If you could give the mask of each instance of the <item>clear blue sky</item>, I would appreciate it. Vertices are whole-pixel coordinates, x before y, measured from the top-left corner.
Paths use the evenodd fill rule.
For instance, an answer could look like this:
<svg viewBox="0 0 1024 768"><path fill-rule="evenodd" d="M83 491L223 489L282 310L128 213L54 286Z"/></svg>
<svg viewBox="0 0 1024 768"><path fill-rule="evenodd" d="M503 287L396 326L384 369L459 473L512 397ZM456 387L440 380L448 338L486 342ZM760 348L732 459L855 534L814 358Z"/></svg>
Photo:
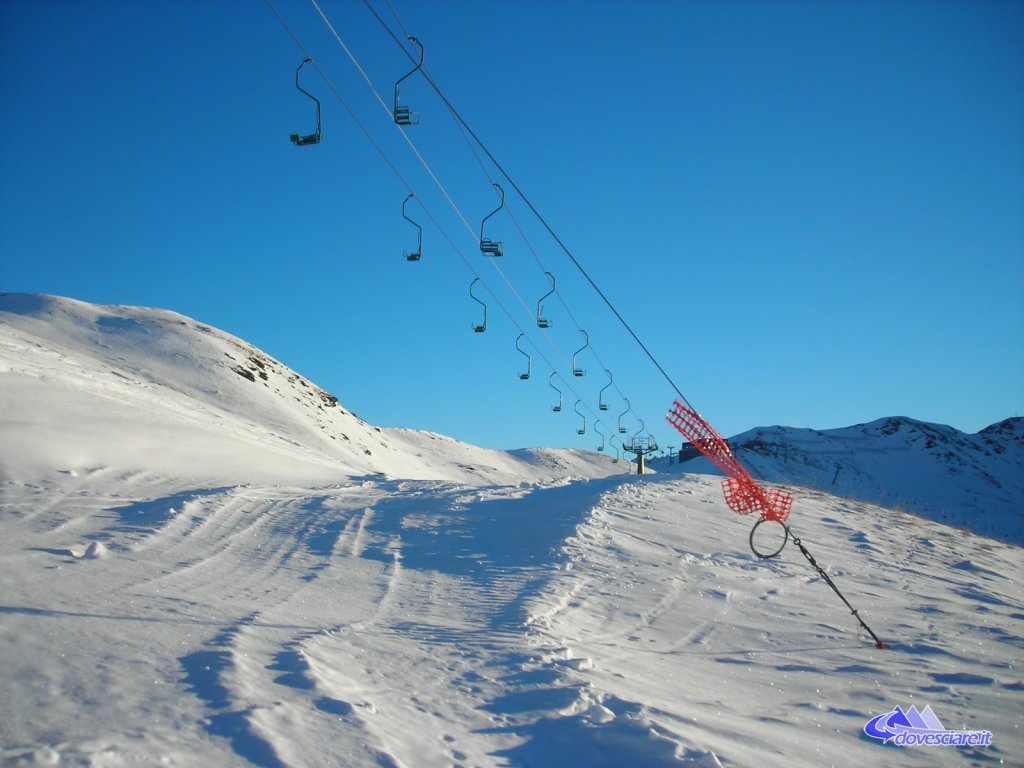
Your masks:
<svg viewBox="0 0 1024 768"><path fill-rule="evenodd" d="M769 423L829 429L898 413L971 431L1024 411L1024 4L1017 2L704 2L392 0L406 28L425 44L427 66L450 99L642 338L691 402L726 436ZM323 143L295 148L288 134L313 130L313 104L293 87L300 50L261 0L4 0L0 13L0 290L51 293L94 302L167 307L246 338L325 388L369 422L433 430L491 447L540 445L596 447L595 414L612 427L625 405L612 389L609 412L597 411L598 392L607 380L590 351L579 356L588 376L572 378L565 360L582 344L573 317L659 442L680 444L663 417L675 394L507 185L509 209L569 306L549 299L550 345L425 172L310 2L274 0L278 11L513 320L489 297L489 331L472 333L480 309L467 295L472 271L414 203L409 212L425 225L423 260L404 261L416 233L400 216L406 189L313 69L303 69L303 85L323 100ZM409 134L474 230L497 202L490 183L436 95L418 75L404 82L401 100L423 116ZM360 1L322 0L321 7L387 102L409 61ZM507 210L489 220L488 235L506 246L500 265L531 311L548 283ZM590 407L584 437L567 388L564 412L553 414L548 365L534 351L532 379L520 382L516 322ZM389 24L398 27L385 0L370 0Z"/></svg>

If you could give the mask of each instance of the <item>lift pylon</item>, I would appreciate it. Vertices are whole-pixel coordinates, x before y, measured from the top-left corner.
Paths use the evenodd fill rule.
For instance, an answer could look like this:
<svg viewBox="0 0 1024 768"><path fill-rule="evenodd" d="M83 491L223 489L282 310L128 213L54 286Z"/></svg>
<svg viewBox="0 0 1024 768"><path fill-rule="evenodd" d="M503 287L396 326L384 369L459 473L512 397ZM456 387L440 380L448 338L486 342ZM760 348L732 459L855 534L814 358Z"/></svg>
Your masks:
<svg viewBox="0 0 1024 768"><path fill-rule="evenodd" d="M637 474L645 474L645 456L660 450L656 440L651 436L641 437L633 436L629 442L623 444L623 450L628 453L632 453L636 455L636 461L638 470Z"/></svg>

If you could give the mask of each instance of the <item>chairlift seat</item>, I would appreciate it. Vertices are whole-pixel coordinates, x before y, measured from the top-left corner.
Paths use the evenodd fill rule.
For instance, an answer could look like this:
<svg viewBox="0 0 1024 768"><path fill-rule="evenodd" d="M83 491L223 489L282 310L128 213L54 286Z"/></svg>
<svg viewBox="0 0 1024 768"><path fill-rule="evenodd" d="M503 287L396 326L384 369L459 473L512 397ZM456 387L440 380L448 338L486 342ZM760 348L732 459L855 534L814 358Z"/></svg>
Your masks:
<svg viewBox="0 0 1024 768"><path fill-rule="evenodd" d="M480 241L480 249L483 254L499 257L503 256L503 247L501 242L492 241L488 238L485 238Z"/></svg>
<svg viewBox="0 0 1024 768"><path fill-rule="evenodd" d="M416 251L411 253L403 252L404 255L407 261L419 261L421 257L421 251Z"/></svg>
<svg viewBox="0 0 1024 768"><path fill-rule="evenodd" d="M298 135L300 134L291 134L290 138L293 144L297 146L301 146L320 143L320 134L314 134L303 136Z"/></svg>
<svg viewBox="0 0 1024 768"><path fill-rule="evenodd" d="M395 108L394 113L394 119L396 124L404 126L418 124L418 120L419 114L411 112L409 107L400 106Z"/></svg>
<svg viewBox="0 0 1024 768"><path fill-rule="evenodd" d="M584 377L586 373L584 369L580 368L574 368L573 371L573 375L577 377Z"/></svg>

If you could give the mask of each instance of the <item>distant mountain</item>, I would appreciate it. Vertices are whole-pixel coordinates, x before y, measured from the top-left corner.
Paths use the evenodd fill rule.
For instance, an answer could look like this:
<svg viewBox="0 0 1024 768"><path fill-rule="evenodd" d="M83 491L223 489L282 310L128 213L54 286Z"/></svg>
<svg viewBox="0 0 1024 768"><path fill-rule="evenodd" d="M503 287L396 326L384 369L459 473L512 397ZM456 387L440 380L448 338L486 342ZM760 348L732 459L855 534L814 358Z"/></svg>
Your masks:
<svg viewBox="0 0 1024 768"><path fill-rule="evenodd" d="M819 489L834 495L900 509L989 536L1024 544L1024 418L1009 418L971 435L948 426L924 422L905 417L888 417L864 424L824 431L777 426L756 428L727 440L736 456L755 476L770 483ZM712 465L703 457L684 462L680 468L689 472L716 472Z"/></svg>
<svg viewBox="0 0 1024 768"><path fill-rule="evenodd" d="M174 312L150 308L96 305L54 296L0 293L0 418L5 438L0 444L0 461L5 471L33 477L41 472L110 467L180 477L192 476L249 481L328 480L346 476L376 474L405 479L434 479L479 484L607 475L623 471L606 457L584 451L533 449L514 453L479 448L433 433L372 426L344 408L339 399L246 341Z"/></svg>

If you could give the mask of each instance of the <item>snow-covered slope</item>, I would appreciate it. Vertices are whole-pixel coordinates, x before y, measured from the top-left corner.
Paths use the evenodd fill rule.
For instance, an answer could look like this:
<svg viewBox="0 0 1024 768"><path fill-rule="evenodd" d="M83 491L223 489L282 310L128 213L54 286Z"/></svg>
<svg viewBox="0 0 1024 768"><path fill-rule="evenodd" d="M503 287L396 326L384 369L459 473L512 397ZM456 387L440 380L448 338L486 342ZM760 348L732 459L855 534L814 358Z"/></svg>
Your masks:
<svg viewBox="0 0 1024 768"><path fill-rule="evenodd" d="M853 765L952 766L1020 763L1024 608L1019 582L1024 565L1021 549L891 511L816 494L803 502L793 526L870 624L894 648L878 651L791 545L775 562L758 561L745 549L748 521L724 510L715 478L659 475L513 487L365 478L335 487L223 486L167 481L155 496L152 479L98 469L43 486L0 484L0 763L37 765L398 766L667 766L815 768ZM861 732L869 718L911 704L931 707L946 727L992 731L992 747L903 748L876 744Z"/></svg>
<svg viewBox="0 0 1024 768"><path fill-rule="evenodd" d="M0 364L5 395L0 404L6 439L0 444L0 461L9 473L34 472L38 467L76 471L101 466L241 482L307 479L325 481L355 474L382 473L388 477L445 479L469 482L500 482L565 477L595 477L623 471L604 456L578 451L548 452L550 462L472 447L438 435L377 428L346 411L338 399L245 341L171 311L133 307L93 305L65 298L7 293L0 295Z"/></svg>
<svg viewBox="0 0 1024 768"><path fill-rule="evenodd" d="M892 417L844 428L820 431L776 426L759 428L731 437L728 442L734 454L754 475L771 483L817 488L839 496L899 508L981 534L1024 544L1024 418L1010 418L972 435L944 425L923 422L904 417ZM675 466L686 472L716 472L710 462L702 457ZM665 464L657 464L659 470L665 471Z"/></svg>
<svg viewBox="0 0 1024 768"><path fill-rule="evenodd" d="M792 545L773 561L759 561L745 548L750 522L725 510L716 478L699 475L611 475L605 458L564 451L491 452L431 434L366 426L307 381L238 340L165 311L90 306L41 297L0 296L0 764L96 766L410 766L657 766L801 768L856 765L943 766L1020 764L1024 704L1022 548L880 507L804 490L791 519L794 529L891 650L877 650ZM947 728L992 731L990 747L884 747L863 733L865 722L898 706L930 707Z"/></svg>

